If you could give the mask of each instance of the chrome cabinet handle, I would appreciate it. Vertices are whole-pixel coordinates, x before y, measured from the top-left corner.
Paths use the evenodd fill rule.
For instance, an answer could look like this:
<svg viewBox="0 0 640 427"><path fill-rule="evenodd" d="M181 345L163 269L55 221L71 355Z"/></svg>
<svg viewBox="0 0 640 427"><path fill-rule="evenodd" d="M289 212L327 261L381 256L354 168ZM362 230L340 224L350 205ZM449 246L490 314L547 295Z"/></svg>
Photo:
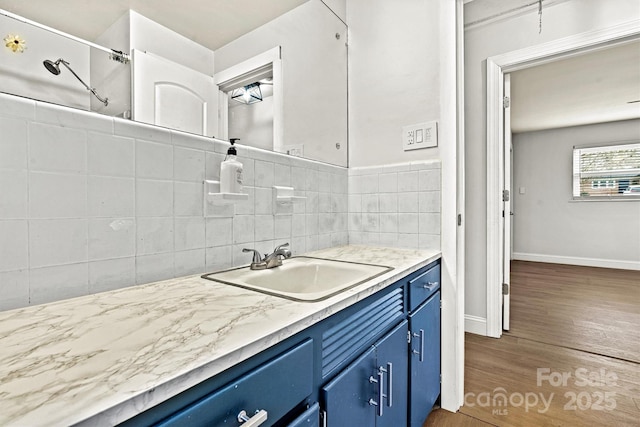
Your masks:
<svg viewBox="0 0 640 427"><path fill-rule="evenodd" d="M384 398L383 389L383 378L384 374L380 368L377 373L378 379L377 379L370 375L369 382L378 384L378 401L376 401L372 398L370 398L368 403L372 406L377 406L377 416L383 416L383 396Z"/></svg>
<svg viewBox="0 0 640 427"><path fill-rule="evenodd" d="M387 374L387 394L383 396L387 398L387 406L392 408L393 388L393 366L391 362L387 362L387 368L379 367L380 371Z"/></svg>
<svg viewBox="0 0 640 427"><path fill-rule="evenodd" d="M420 351L418 351L414 349L412 350L413 354L415 354L419 355L419 361L422 362L424 361L424 330L420 329L420 334L414 333L413 334L414 337L420 337Z"/></svg>
<svg viewBox="0 0 640 427"><path fill-rule="evenodd" d="M439 282L437 281L435 282L427 282L427 284L422 286L424 287L423 288L427 290L431 290L437 286L438 286Z"/></svg>
<svg viewBox="0 0 640 427"><path fill-rule="evenodd" d="M243 427L255 427L259 426L267 420L268 414L267 410L262 410L256 411L255 415L251 417L248 416L245 410L242 410L237 416L238 423L239 421Z"/></svg>

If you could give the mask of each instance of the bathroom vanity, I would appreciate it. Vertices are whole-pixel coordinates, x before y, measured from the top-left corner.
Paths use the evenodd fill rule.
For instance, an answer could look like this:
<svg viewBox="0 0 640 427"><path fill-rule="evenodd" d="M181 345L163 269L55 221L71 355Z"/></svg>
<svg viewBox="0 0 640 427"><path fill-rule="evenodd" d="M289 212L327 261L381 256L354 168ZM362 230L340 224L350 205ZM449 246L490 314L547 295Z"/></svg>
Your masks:
<svg viewBox="0 0 640 427"><path fill-rule="evenodd" d="M311 253L317 257L390 266L390 271L326 299L313 302L293 301L191 276L48 304L0 313L0 396L0 425L67 425L77 423L91 425L201 425L376 426L421 425L440 394L440 256L439 252L359 246L343 246Z"/></svg>

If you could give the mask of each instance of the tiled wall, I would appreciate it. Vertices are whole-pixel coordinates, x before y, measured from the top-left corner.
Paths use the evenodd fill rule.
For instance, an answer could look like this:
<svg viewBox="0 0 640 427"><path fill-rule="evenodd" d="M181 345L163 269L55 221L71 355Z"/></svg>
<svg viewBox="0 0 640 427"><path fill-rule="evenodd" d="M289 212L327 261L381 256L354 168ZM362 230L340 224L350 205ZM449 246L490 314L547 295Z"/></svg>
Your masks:
<svg viewBox="0 0 640 427"><path fill-rule="evenodd" d="M350 244L370 244L397 247L434 249L440 248L441 176L441 165L439 160L371 167L355 168L349 169L348 220L349 240Z"/></svg>
<svg viewBox="0 0 640 427"><path fill-rule="evenodd" d="M240 146L238 157L244 166L246 188L250 199L235 206L235 214L209 217L203 216L203 179L217 180L227 144L210 139L0 94L0 310L47 302L131 285L220 269L250 262L250 254L242 253L241 248L250 247L267 253L280 243L289 242L294 253L347 243L347 169ZM273 215L272 185L294 186L296 194L308 197L303 203L295 204L290 215Z"/></svg>

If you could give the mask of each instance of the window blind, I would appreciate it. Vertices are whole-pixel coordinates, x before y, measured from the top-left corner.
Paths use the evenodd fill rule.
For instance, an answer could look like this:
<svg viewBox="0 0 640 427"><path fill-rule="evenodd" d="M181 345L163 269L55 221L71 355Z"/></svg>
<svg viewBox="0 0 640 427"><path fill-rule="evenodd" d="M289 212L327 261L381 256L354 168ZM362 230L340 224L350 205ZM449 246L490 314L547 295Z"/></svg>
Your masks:
<svg viewBox="0 0 640 427"><path fill-rule="evenodd" d="M626 143L622 144L593 147L574 147L573 154L573 198L608 197L640 197L640 143Z"/></svg>

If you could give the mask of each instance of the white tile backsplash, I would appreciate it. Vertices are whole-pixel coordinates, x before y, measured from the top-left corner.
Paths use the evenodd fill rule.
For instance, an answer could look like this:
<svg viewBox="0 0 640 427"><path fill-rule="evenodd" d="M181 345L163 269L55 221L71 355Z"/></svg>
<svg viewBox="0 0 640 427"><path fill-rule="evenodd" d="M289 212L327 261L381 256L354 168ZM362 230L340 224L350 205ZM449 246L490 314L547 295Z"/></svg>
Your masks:
<svg viewBox="0 0 640 427"><path fill-rule="evenodd" d="M430 161L347 169L239 145L239 160L243 165L244 186L250 200L226 208L227 217L203 217L203 179L216 180L229 143L147 125L0 94L0 189L4 195L0 203L0 310L124 287L179 276L202 273L250 263L251 256L240 251L247 246L267 253L279 244L289 242L294 254L347 243L382 244L414 248L440 247L440 162ZM293 186L295 195L307 197L303 203L295 203L287 215L273 215L272 185Z"/></svg>
<svg viewBox="0 0 640 427"><path fill-rule="evenodd" d="M241 244L253 242L256 240L254 230L256 220L254 215L235 215L233 219L233 244Z"/></svg>
<svg viewBox="0 0 640 427"><path fill-rule="evenodd" d="M90 293L96 293L131 286L136 283L136 258L132 256L131 257L110 259L89 262L88 269L89 279L88 288Z"/></svg>
<svg viewBox="0 0 640 427"><path fill-rule="evenodd" d="M140 284L163 280L168 278L175 277L174 258L174 252L170 252L166 253L149 255L136 256L136 283Z"/></svg>
<svg viewBox="0 0 640 427"><path fill-rule="evenodd" d="M136 216L173 216L173 196L174 192L173 185L174 181L165 181L138 179L136 182L136 188L135 192L136 200Z"/></svg>
<svg viewBox="0 0 640 427"><path fill-rule="evenodd" d="M26 220L0 220L0 271L5 271L18 270L28 268L29 262L28 258L29 254L28 249L28 225Z"/></svg>
<svg viewBox="0 0 640 427"><path fill-rule="evenodd" d="M89 132L87 143L87 163L88 173L93 175L133 177L135 173L134 140L130 138L125 138L101 133Z"/></svg>
<svg viewBox="0 0 640 427"><path fill-rule="evenodd" d="M175 276L178 277L196 274L202 274L206 269L206 251L204 248L198 249L176 252L175 253Z"/></svg>
<svg viewBox="0 0 640 427"><path fill-rule="evenodd" d="M170 252L174 252L174 219L169 217L163 218L154 218L138 217L136 223L136 255L144 255Z"/></svg>
<svg viewBox="0 0 640 427"><path fill-rule="evenodd" d="M174 181L174 216L203 216L203 182L186 182Z"/></svg>
<svg viewBox="0 0 640 427"><path fill-rule="evenodd" d="M182 217L174 219L174 228L175 250L176 252L197 249L201 249L205 248L206 237L205 218L201 217Z"/></svg>
<svg viewBox="0 0 640 427"><path fill-rule="evenodd" d="M61 299L76 297L87 294L89 290L88 281L88 263L79 263L75 264L58 265L41 268L32 268L30 271L30 304L40 304L55 301Z"/></svg>
<svg viewBox="0 0 640 427"><path fill-rule="evenodd" d="M39 220L35 219L29 221L29 268L34 268L57 265L86 262L88 258L88 219L53 219Z"/></svg>
<svg viewBox="0 0 640 427"><path fill-rule="evenodd" d="M89 176L87 184L87 213L89 217L130 217L135 215L135 182L133 178L110 177L98 176Z"/></svg>
<svg viewBox="0 0 640 427"><path fill-rule="evenodd" d="M27 217L28 207L28 173L26 170L4 169L0 169L0 219L18 219Z"/></svg>
<svg viewBox="0 0 640 427"><path fill-rule="evenodd" d="M171 145L140 140L136 140L135 147L135 155L136 175L138 178L159 179L173 179L173 148Z"/></svg>
<svg viewBox="0 0 640 427"><path fill-rule="evenodd" d="M15 308L23 307L29 304L29 271L25 269L21 270L4 272L0 272L0 310L7 310Z"/></svg>
<svg viewBox="0 0 640 427"><path fill-rule="evenodd" d="M86 131L32 122L29 127L29 168L33 171L63 172L70 173L84 173L87 169L87 160L86 151L87 135Z"/></svg>
<svg viewBox="0 0 640 427"><path fill-rule="evenodd" d="M123 218L119 219L107 218L90 219L88 223L88 257L89 261L123 257L134 257L136 248L136 241L135 218Z"/></svg>
<svg viewBox="0 0 640 427"><path fill-rule="evenodd" d="M29 175L29 212L31 218L81 218L87 216L87 176L85 175L31 172Z"/></svg>
<svg viewBox="0 0 640 427"><path fill-rule="evenodd" d="M230 245L206 248L205 257L205 270L210 272L229 268L233 266L233 252L234 246Z"/></svg>
<svg viewBox="0 0 640 427"><path fill-rule="evenodd" d="M266 241L273 240L275 236L275 232L274 215L255 215L255 225L254 238L256 242ZM267 249L267 253L271 250Z"/></svg>
<svg viewBox="0 0 640 427"><path fill-rule="evenodd" d="M228 246L233 244L233 218L206 218L206 247L211 247Z"/></svg>
<svg viewBox="0 0 640 427"><path fill-rule="evenodd" d="M255 160L255 172L253 186L256 187L270 188L274 185L275 171L274 167L274 163L261 160ZM251 185L247 180L247 185Z"/></svg>
<svg viewBox="0 0 640 427"><path fill-rule="evenodd" d="M379 245L398 247L436 249L440 248L440 161L423 161L409 163L349 169L348 178L349 182L347 227L349 243Z"/></svg>
<svg viewBox="0 0 640 427"><path fill-rule="evenodd" d="M0 117L0 129L2 129L2 133L0 136L0 168L15 169L27 169L27 121L4 117Z"/></svg>
<svg viewBox="0 0 640 427"><path fill-rule="evenodd" d="M204 151L180 147L174 147L173 160L174 158L173 171L174 179L178 181L192 181L200 183L205 179L205 162L206 156Z"/></svg>

